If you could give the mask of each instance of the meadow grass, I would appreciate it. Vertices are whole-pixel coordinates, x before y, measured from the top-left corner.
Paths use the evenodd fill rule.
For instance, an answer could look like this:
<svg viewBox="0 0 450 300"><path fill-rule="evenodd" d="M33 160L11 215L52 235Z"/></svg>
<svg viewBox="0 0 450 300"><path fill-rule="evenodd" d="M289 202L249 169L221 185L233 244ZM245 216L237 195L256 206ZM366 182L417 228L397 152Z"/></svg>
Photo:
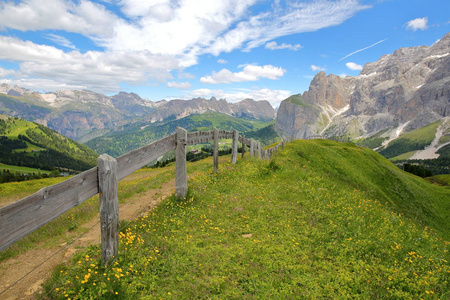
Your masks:
<svg viewBox="0 0 450 300"><path fill-rule="evenodd" d="M89 229L82 226L94 217L99 218L99 200L97 195L87 200L80 205L70 210L59 217L0 252L0 261L16 256L28 250L35 248L38 243L40 247L54 247L64 242L70 242L75 237ZM166 168L162 169L156 169L142 168L131 174L119 182L118 191L119 202L124 203L131 197L139 194L153 188L160 188L163 183L167 182L174 177L174 163ZM0 207L5 206L28 196L36 192L42 188L56 184L71 177L58 177L54 178L32 180L21 182L0 183Z"/></svg>
<svg viewBox="0 0 450 300"><path fill-rule="evenodd" d="M114 263L106 267L100 265L100 246L92 246L76 256L73 264L61 265L45 285L47 297L54 299L337 299L450 299L449 243L444 240L449 238L449 207L450 191L402 171L373 151L352 145L323 140L293 142L272 160L264 161L251 158L240 159L236 165L221 164L219 172L212 174L210 164L189 165L188 170L196 169L189 183L189 194L183 201L170 196L158 207L120 231L119 255Z"/></svg>
<svg viewBox="0 0 450 300"><path fill-rule="evenodd" d="M0 170L7 170L12 172L25 173L34 173L39 174L37 173L46 174L50 174L51 172L51 171L32 168L20 166L7 165L7 164L0 163Z"/></svg>

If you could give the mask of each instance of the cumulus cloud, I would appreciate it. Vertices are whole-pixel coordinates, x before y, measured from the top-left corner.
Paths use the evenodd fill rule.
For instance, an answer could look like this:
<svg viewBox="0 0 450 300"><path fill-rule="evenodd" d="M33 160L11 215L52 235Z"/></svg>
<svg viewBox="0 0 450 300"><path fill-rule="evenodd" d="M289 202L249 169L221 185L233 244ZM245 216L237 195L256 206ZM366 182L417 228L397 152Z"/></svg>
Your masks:
<svg viewBox="0 0 450 300"><path fill-rule="evenodd" d="M213 74L209 76L202 77L199 82L210 84L230 83L234 82L255 81L259 80L261 78L266 78L274 80L284 75L284 73L287 71L279 67L275 67L271 65L258 66L256 65L246 65L241 72L237 72L233 73L227 69L223 69L218 72L213 72Z"/></svg>
<svg viewBox="0 0 450 300"><path fill-rule="evenodd" d="M428 27L427 22L428 24L428 18L426 17L422 18L418 18L411 20L410 21L406 23L406 29L414 31L421 30L426 30Z"/></svg>
<svg viewBox="0 0 450 300"><path fill-rule="evenodd" d="M197 64L199 56L206 54L216 55L238 49L249 51L256 47L267 45L268 49L282 49L299 50L301 45L267 43L276 38L296 33L316 31L323 28L338 25L370 6L361 4L362 0L328 0L300 2L275 1L264 10L253 10L256 0L185 0L181 1L159 0L144 1L136 0L95 1L91 0L24 0L20 1L4 1L0 3L0 30L38 31L53 30L59 34L48 34L44 36L64 49L0 36L0 59L17 62L24 80L32 78L40 79L43 85L54 86L64 82L70 86L80 86L100 92L117 91L122 81L131 84L152 81L162 81L172 79L172 72ZM207 83L254 81L263 78L277 79L284 75L285 70L271 66L249 66L240 72L234 73L226 69L201 79ZM81 52L61 32L68 32L80 34L89 39L102 50Z"/></svg>
<svg viewBox="0 0 450 300"><path fill-rule="evenodd" d="M346 63L347 68L349 68L351 70L362 70L363 68L363 66L355 63L353 62L350 62Z"/></svg>
<svg viewBox="0 0 450 300"><path fill-rule="evenodd" d="M266 88L260 89L249 89L230 91L226 91L219 89L198 89L190 91L188 95L185 96L188 98L193 98L198 97L209 98L213 96L217 98L221 98L233 103L241 101L247 98L249 98L257 101L262 100L266 100L274 107L278 107L280 104L280 102L292 95L292 92L287 90L274 90Z"/></svg>
<svg viewBox="0 0 450 300"><path fill-rule="evenodd" d="M66 52L51 46L41 45L26 41L22 41L16 38L0 36L0 59L18 62L20 75L32 84L44 84L35 86L23 85L29 88L40 90L50 88L58 83L70 86L75 86L106 93L120 90L119 82L127 82L131 84L145 83L149 80L162 81L173 78L168 70L177 68L177 61L170 57L161 55L154 55L147 52L108 52L90 51L83 53L76 51ZM26 79L33 77L39 77L42 81Z"/></svg>
<svg viewBox="0 0 450 300"><path fill-rule="evenodd" d="M61 0L25 0L21 2L10 1L4 4L0 5L0 28L9 28L23 31L32 30L44 30L48 29L61 30L79 33L88 36L105 38L113 36L113 28L121 22L116 15L109 11L102 5L86 0L82 0L77 3Z"/></svg>
<svg viewBox="0 0 450 300"><path fill-rule="evenodd" d="M328 70L324 67L317 66L315 65L311 65L311 70L314 71L325 71Z"/></svg>
<svg viewBox="0 0 450 300"><path fill-rule="evenodd" d="M170 88L187 89L191 88L191 84L188 82L179 82L169 81L166 86Z"/></svg>
<svg viewBox="0 0 450 300"><path fill-rule="evenodd" d="M277 50L286 49L296 51L302 48L303 47L299 44L295 44L295 45L283 43L280 45L276 44L278 43L274 41L270 42L269 42L265 45L265 49L273 50Z"/></svg>

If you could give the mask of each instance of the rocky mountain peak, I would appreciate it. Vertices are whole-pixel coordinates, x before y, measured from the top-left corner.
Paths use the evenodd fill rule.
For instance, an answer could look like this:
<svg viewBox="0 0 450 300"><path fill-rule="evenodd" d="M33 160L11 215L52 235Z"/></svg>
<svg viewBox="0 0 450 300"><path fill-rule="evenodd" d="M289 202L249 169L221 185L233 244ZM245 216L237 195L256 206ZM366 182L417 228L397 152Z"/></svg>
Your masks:
<svg viewBox="0 0 450 300"><path fill-rule="evenodd" d="M347 135L354 138L362 136L370 136L382 130L388 130L404 125L401 130L410 131L447 116L450 114L450 32L431 46L422 46L398 49L391 54L385 55L375 62L367 63L362 70L359 76L342 78L331 74L327 76L324 72L317 73L311 83L308 91L300 97L290 98L282 102L277 117L277 128L286 135L294 135L300 138L305 138L309 135Z"/></svg>

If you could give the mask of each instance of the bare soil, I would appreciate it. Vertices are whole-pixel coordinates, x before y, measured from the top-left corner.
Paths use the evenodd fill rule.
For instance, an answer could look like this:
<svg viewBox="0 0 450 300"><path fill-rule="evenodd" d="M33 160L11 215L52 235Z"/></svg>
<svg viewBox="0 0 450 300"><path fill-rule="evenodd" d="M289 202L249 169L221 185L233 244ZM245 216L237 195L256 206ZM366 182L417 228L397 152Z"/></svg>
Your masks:
<svg viewBox="0 0 450 300"><path fill-rule="evenodd" d="M101 238L100 233L100 228L98 217L82 225L84 228L89 229L83 236L69 245L61 241L60 247L52 249L41 248L37 248L0 263L0 299L6 300L31 299L36 299L38 294L42 291L42 283L51 276L53 270L56 266L69 260L76 251L84 249L87 246L100 243ZM174 183L174 179L162 184L160 188L152 189L136 195L120 205L119 212L120 220L134 220L142 214L151 210L159 204L162 200L173 192Z"/></svg>

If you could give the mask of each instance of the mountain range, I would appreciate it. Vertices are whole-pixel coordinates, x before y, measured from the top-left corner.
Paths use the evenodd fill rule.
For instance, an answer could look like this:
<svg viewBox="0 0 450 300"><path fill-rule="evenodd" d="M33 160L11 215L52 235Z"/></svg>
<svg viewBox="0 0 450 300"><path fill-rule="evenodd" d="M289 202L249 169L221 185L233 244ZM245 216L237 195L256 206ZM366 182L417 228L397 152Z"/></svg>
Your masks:
<svg viewBox="0 0 450 300"><path fill-rule="evenodd" d="M323 137L328 138L336 137L347 139L376 150L389 158L406 159L437 158L443 150L450 152L450 32L432 45L398 49L394 53L383 56L375 62L367 63L357 77L348 76L344 77L318 72L311 82L309 90L301 94L294 95L282 101L277 113L267 101L256 101L249 99L236 103L229 103L225 100L196 98L189 100L163 100L154 102L143 99L138 94L122 92L112 97L89 91L64 90L45 94L6 84L0 84L0 113L23 118L49 127L64 135L86 144L100 152L106 151L119 155L168 133L177 126L186 126L193 130L214 126L237 127L242 130L249 131L261 129L264 124L254 122L269 122L276 117L276 123L269 131L273 141L274 129L279 136L301 138ZM249 121L243 123L237 119Z"/></svg>
<svg viewBox="0 0 450 300"><path fill-rule="evenodd" d="M14 117L18 117L44 125L68 137L81 142L86 142L96 137L102 136L108 133L120 131L126 126L137 123L142 125L162 122L168 119L180 119L195 114L202 114L206 112L214 112L245 119L267 121L273 120L276 116L276 112L268 101L255 101L249 98L237 103L230 103L223 99L218 100L213 97L208 100L201 98L196 98L189 100L165 100L154 102L142 99L138 94L122 92L113 96L109 96L89 91L65 90L43 94L38 92L6 84L0 84L0 112Z"/></svg>
<svg viewBox="0 0 450 300"><path fill-rule="evenodd" d="M398 49L392 54L382 56L378 61L366 64L357 77L342 77L322 72L317 73L306 92L292 96L282 102L277 114L276 128L283 135L298 138L323 137L343 137L381 151L387 147L404 133L412 132L438 121L428 145L432 144L434 153L450 141L450 32L430 47L424 46Z"/></svg>

